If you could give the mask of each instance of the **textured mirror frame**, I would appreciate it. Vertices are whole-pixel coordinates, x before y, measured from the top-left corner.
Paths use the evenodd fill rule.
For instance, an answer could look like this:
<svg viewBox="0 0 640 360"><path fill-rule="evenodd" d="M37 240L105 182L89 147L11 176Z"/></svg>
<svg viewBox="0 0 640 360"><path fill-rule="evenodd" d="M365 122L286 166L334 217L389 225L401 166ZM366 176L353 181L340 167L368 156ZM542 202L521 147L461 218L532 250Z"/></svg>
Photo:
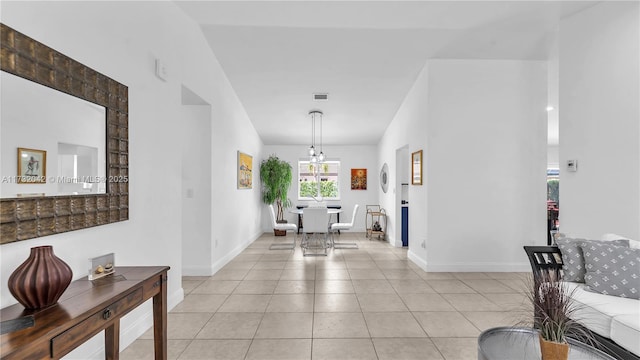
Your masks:
<svg viewBox="0 0 640 360"><path fill-rule="evenodd" d="M4 71L102 106L106 107L107 145L106 157L107 171L106 194L63 196L50 196L0 199L0 244L4 244L24 240L128 220L129 215L128 130L128 87L5 25L0 23L0 70Z"/></svg>

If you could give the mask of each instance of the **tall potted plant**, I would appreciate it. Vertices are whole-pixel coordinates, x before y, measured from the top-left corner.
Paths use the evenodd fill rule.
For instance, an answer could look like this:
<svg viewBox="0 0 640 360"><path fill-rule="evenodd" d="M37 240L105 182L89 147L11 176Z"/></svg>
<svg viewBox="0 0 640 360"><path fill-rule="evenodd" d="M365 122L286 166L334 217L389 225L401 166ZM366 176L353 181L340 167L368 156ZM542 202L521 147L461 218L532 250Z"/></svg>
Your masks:
<svg viewBox="0 0 640 360"><path fill-rule="evenodd" d="M262 184L262 199L265 204L276 204L276 220L279 224L288 222L284 218L284 209L291 206L291 202L287 195L292 181L292 168L289 163L280 159L275 155L270 155L268 159L262 161L260 168L260 177ZM275 235L286 235L286 231L278 231L274 230Z"/></svg>

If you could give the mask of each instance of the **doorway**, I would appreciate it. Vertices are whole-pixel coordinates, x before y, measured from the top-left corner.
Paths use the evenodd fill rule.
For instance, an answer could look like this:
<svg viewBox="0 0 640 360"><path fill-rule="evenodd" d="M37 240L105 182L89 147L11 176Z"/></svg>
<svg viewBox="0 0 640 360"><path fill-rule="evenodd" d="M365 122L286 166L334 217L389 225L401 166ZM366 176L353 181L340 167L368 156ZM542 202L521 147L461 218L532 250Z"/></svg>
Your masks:
<svg viewBox="0 0 640 360"><path fill-rule="evenodd" d="M398 247L409 246L408 230L409 230L408 216L409 206L409 165L410 161L408 144L396 150L396 179L395 183L400 185L399 188L396 184L395 199L395 215L395 242L394 246Z"/></svg>
<svg viewBox="0 0 640 360"><path fill-rule="evenodd" d="M211 185L210 181L212 156L211 151L211 106L191 90L182 86L182 102L180 126L181 131L182 169L181 177L182 181L182 222L182 274L190 276L211 276L212 249L211 232Z"/></svg>

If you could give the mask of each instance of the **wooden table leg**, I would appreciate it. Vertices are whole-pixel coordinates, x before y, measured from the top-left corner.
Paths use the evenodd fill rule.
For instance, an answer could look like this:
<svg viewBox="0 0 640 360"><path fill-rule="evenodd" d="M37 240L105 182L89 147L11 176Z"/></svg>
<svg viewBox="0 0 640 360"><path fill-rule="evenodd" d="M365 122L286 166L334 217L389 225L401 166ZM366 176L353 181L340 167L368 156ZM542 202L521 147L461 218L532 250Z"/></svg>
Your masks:
<svg viewBox="0 0 640 360"><path fill-rule="evenodd" d="M119 360L119 342L120 322L118 318L113 324L105 329L105 360Z"/></svg>
<svg viewBox="0 0 640 360"><path fill-rule="evenodd" d="M167 290L166 273L162 275L162 280L160 286L161 288L158 294L153 297L153 308L154 330L154 351L156 360L167 360L167 316L166 318L167 310Z"/></svg>

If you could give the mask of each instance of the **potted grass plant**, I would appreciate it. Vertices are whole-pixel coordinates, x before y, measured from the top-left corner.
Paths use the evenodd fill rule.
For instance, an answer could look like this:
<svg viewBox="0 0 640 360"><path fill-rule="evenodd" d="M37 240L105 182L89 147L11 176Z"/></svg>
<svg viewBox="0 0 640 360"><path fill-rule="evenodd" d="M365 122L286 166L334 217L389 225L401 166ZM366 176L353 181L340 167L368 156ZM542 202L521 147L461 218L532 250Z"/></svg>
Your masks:
<svg viewBox="0 0 640 360"><path fill-rule="evenodd" d="M576 312L579 308L577 304L572 301L572 292L565 282L561 280L558 271L541 271L533 280L533 285L527 295L534 308L533 319L533 327L539 331L539 338L542 360L567 360L569 351L569 345L567 341L569 337L593 344L594 339L590 332L576 320Z"/></svg>
<svg viewBox="0 0 640 360"><path fill-rule="evenodd" d="M262 184L262 199L265 204L276 204L276 221L279 223L285 223L288 221L284 219L284 209L291 206L291 202L287 195L292 182L292 166L287 162L280 159L275 155L270 155L268 159L263 160L260 166L260 177ZM278 230L274 230L274 234L278 236L282 236L286 235L286 231Z"/></svg>

